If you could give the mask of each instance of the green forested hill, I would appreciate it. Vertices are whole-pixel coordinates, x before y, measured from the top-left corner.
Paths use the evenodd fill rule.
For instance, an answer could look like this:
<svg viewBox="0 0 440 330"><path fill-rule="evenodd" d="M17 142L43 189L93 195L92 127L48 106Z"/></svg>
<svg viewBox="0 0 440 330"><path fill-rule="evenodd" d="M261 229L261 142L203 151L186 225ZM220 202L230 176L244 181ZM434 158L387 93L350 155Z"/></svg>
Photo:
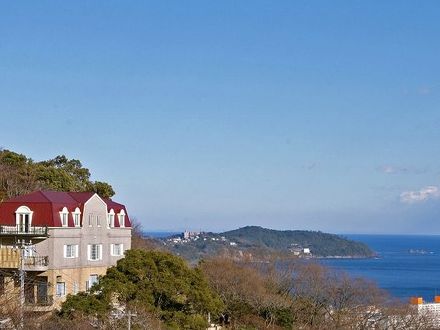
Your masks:
<svg viewBox="0 0 440 330"><path fill-rule="evenodd" d="M333 256L342 257L370 257L374 256L374 252L365 244L347 239L337 235L313 231L290 230L286 231L273 230L255 226L249 226L221 233L201 233L188 239L182 239L177 236L161 239L162 246L171 252L181 256L192 262L208 257L220 255L236 258L269 259L275 257L290 257L295 256L294 250L300 251L297 256L302 257L329 257ZM312 254L306 254L302 252L304 248L309 248Z"/></svg>
<svg viewBox="0 0 440 330"><path fill-rule="evenodd" d="M330 234L317 231L288 230L284 231L275 230L254 226L249 226L222 233L223 236L244 246L251 247L255 246L278 250L286 250L291 246L296 244L302 247L310 248L311 252L316 256L371 256L375 253L365 244L347 239L338 235Z"/></svg>

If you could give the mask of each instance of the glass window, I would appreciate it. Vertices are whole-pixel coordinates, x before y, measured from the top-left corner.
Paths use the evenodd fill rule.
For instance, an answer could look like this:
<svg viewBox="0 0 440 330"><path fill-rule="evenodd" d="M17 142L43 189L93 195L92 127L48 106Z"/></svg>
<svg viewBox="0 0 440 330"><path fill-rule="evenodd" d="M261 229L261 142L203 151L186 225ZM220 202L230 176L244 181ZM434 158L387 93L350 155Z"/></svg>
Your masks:
<svg viewBox="0 0 440 330"><path fill-rule="evenodd" d="M74 213L74 224L76 227L80 226L80 214L76 213Z"/></svg>
<svg viewBox="0 0 440 330"><path fill-rule="evenodd" d="M92 274L89 276L89 280L86 283L86 290L89 290L94 284L98 282L98 275L96 274Z"/></svg>
<svg viewBox="0 0 440 330"><path fill-rule="evenodd" d="M32 257L34 254L35 250L35 246L33 245L28 245L24 247L24 256L27 257Z"/></svg>
<svg viewBox="0 0 440 330"><path fill-rule="evenodd" d="M77 282L74 282L73 285L73 292L71 293L76 294L79 292L79 287Z"/></svg>
<svg viewBox="0 0 440 330"><path fill-rule="evenodd" d="M111 246L112 256L119 256L123 255L123 244L112 244Z"/></svg>
<svg viewBox="0 0 440 330"><path fill-rule="evenodd" d="M93 218L93 214L89 214L89 215L88 219L89 217L88 223L89 221L89 226L92 226Z"/></svg>
<svg viewBox="0 0 440 330"><path fill-rule="evenodd" d="M29 232L31 226L32 220L32 215L33 213L28 207L24 206L20 206L16 211L16 223L19 232Z"/></svg>
<svg viewBox="0 0 440 330"><path fill-rule="evenodd" d="M108 215L108 227L113 228L114 226L114 220L115 215L113 209L112 209Z"/></svg>
<svg viewBox="0 0 440 330"><path fill-rule="evenodd" d="M65 294L65 282L57 282L56 285L56 294L58 297L66 295Z"/></svg>
<svg viewBox="0 0 440 330"><path fill-rule="evenodd" d="M92 245L88 245L88 254L89 260L94 261L103 259L102 258L102 245L100 244L90 244Z"/></svg>
<svg viewBox="0 0 440 330"><path fill-rule="evenodd" d="M78 257L78 245L64 245L64 257L67 258L73 258Z"/></svg>
<svg viewBox="0 0 440 330"><path fill-rule="evenodd" d="M101 225L101 218L98 214L96 217L96 224L99 228Z"/></svg>
<svg viewBox="0 0 440 330"><path fill-rule="evenodd" d="M68 214L66 213L62 213L62 226L67 226L68 224Z"/></svg>
<svg viewBox="0 0 440 330"><path fill-rule="evenodd" d="M68 213L69 213L67 208L65 206L60 213L61 223L61 224L63 227L67 227L68 225Z"/></svg>
<svg viewBox="0 0 440 330"><path fill-rule="evenodd" d="M125 213L124 209L121 209L119 213L118 212L118 216L119 226L121 227L125 227Z"/></svg>

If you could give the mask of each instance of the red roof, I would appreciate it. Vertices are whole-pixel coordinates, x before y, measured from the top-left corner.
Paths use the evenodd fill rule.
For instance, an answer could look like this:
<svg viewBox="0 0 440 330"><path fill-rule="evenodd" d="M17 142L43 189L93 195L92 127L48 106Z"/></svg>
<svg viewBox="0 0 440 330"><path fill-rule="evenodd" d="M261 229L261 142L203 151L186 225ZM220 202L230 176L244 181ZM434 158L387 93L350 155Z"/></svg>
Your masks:
<svg viewBox="0 0 440 330"><path fill-rule="evenodd" d="M85 203L95 194L92 192L69 192L47 191L37 191L32 193L16 197L0 203L0 224L7 225L16 225L15 213L19 206L27 206L33 211L32 220L32 225L38 226L61 227L60 213L65 206L69 212L68 219L68 227L74 226L72 213L78 207L82 214ZM107 205L107 211L113 209L116 215L123 209L125 213L125 227L131 227L131 223L128 216L127 211L124 205L115 202L110 199L102 199ZM115 226L119 226L118 221L115 221Z"/></svg>

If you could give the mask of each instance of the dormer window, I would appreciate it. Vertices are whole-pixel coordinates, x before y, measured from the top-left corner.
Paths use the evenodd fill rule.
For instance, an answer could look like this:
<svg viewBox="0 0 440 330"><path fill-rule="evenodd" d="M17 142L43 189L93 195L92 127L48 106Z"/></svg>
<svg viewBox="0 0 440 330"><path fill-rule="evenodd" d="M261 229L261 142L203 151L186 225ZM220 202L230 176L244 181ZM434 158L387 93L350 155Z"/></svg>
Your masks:
<svg viewBox="0 0 440 330"><path fill-rule="evenodd" d="M72 211L72 214L75 228L76 227L80 227L80 218L81 212L79 208L77 207L73 213Z"/></svg>
<svg viewBox="0 0 440 330"><path fill-rule="evenodd" d="M60 213L61 223L62 227L67 227L68 225L68 215L69 213L66 207L64 207Z"/></svg>
<svg viewBox="0 0 440 330"><path fill-rule="evenodd" d="M29 232L31 224L32 224L32 219L33 211L32 211L26 206L21 206L15 211L16 217L16 224L19 232Z"/></svg>
<svg viewBox="0 0 440 330"><path fill-rule="evenodd" d="M125 227L125 211L122 209L118 215L119 226L121 227Z"/></svg>
<svg viewBox="0 0 440 330"><path fill-rule="evenodd" d="M114 225L115 213L113 209L111 209L108 214L108 226L109 228L113 228L115 224Z"/></svg>

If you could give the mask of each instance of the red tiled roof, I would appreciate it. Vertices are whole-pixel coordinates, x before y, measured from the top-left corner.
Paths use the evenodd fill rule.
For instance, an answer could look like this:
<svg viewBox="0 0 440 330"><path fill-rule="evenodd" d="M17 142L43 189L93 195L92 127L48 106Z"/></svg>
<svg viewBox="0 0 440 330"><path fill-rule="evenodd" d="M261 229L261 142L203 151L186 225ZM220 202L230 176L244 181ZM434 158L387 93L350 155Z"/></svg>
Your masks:
<svg viewBox="0 0 440 330"><path fill-rule="evenodd" d="M15 225L15 212L19 206L27 206L33 211L32 224L38 226L44 225L52 227L61 227L61 222L59 212L65 207L69 210L68 221L68 225L73 227L73 217L71 213L78 207L83 214L84 204L95 194L91 192L68 192L46 191L37 191L32 193L16 197L0 203L0 224L9 225ZM123 209L125 213L125 227L132 227L125 206L108 199L102 199L107 205L107 211L113 209L116 215ZM119 226L118 222L116 220L116 226Z"/></svg>

